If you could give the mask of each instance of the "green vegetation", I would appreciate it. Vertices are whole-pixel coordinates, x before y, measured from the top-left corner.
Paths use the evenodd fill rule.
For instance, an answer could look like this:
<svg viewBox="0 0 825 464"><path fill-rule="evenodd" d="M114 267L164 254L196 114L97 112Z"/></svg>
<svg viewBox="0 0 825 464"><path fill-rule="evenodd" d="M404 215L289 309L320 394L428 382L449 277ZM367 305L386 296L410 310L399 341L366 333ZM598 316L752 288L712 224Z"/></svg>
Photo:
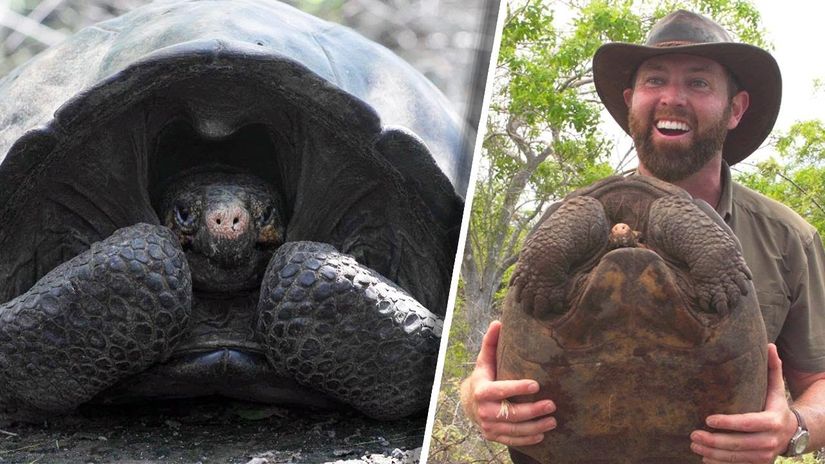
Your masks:
<svg viewBox="0 0 825 464"><path fill-rule="evenodd" d="M591 58L600 44L611 41L642 42L653 22L674 9L682 7L711 16L743 41L768 48L757 9L747 0L700 0L659 2L654 0L574 0L570 2L546 2L513 0L508 4L482 156L472 207L470 228L463 256L462 273L428 463L484 463L509 462L505 447L484 441L461 412L458 397L459 383L472 369L480 341L489 321L497 317L507 281L524 239L546 208L570 191L605 176L625 170L634 156L631 147L619 162L609 156L617 149L601 130L602 108L592 84ZM738 180L793 207L821 230L825 227L825 195L825 128L820 121L800 122L787 133L771 138L781 158L766 161L738 174ZM811 455L805 461L781 460L777 462L816 462Z"/></svg>
<svg viewBox="0 0 825 464"><path fill-rule="evenodd" d="M825 180L825 123L819 120L797 122L786 133L775 135L773 141L779 158L772 158L755 164L755 169L739 174L736 178L741 183L783 203L792 208L818 229L821 238L825 235Z"/></svg>
<svg viewBox="0 0 825 464"><path fill-rule="evenodd" d="M793 458L785 458L779 457L775 462L775 464L821 464L823 461L817 458L813 452L808 454L804 455Z"/></svg>

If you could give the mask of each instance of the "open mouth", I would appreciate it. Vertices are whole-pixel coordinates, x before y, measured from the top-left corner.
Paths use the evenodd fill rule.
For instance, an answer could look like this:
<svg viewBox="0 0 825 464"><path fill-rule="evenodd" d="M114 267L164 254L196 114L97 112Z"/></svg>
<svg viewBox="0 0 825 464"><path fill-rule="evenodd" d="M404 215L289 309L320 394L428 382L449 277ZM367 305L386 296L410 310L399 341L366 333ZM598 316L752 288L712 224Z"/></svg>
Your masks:
<svg viewBox="0 0 825 464"><path fill-rule="evenodd" d="M205 357L226 351L241 353L251 356L264 356L264 351L260 344L250 340L245 340L241 335L237 340L219 339L195 340L189 340L177 347L174 356L175 358L196 357Z"/></svg>
<svg viewBox="0 0 825 464"><path fill-rule="evenodd" d="M659 133L667 137L675 137L687 134L687 133L692 132L690 126L685 122L674 120L663 119L657 121L655 125L656 128Z"/></svg>

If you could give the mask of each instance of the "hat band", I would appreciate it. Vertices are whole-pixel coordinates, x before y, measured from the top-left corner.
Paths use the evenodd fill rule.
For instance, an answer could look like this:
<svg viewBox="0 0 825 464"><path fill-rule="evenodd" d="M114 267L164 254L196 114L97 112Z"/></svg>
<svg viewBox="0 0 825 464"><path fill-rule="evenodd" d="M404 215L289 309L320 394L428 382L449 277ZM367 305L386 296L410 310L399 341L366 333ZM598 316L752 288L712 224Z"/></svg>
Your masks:
<svg viewBox="0 0 825 464"><path fill-rule="evenodd" d="M694 45L698 42L684 41L666 41L662 42L652 45L655 47L660 48L664 48L680 46L689 45Z"/></svg>

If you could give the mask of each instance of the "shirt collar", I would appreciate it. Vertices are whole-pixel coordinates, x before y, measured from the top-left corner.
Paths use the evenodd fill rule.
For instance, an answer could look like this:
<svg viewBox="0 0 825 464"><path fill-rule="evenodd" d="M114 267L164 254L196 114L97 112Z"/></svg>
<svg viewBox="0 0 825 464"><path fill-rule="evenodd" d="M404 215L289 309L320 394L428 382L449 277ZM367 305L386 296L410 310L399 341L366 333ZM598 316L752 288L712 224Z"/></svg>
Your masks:
<svg viewBox="0 0 825 464"><path fill-rule="evenodd" d="M732 210L732 190L731 171L728 163L724 160L722 160L721 175L721 185L722 189L720 198L715 211L722 217L725 222L728 222L731 216Z"/></svg>
<svg viewBox="0 0 825 464"><path fill-rule="evenodd" d="M732 212L732 188L731 173L730 166L723 158L721 168L721 195L717 206L716 211L723 219L727 223L729 222ZM622 175L638 175L636 168L623 173Z"/></svg>

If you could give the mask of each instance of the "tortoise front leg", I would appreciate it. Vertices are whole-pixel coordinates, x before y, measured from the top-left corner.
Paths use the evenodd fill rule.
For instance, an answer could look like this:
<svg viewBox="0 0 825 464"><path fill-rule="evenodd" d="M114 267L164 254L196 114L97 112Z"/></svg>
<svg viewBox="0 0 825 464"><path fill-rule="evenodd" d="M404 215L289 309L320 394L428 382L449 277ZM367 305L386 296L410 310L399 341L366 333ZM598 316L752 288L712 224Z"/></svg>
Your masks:
<svg viewBox="0 0 825 464"><path fill-rule="evenodd" d="M290 242L282 246L271 259L261 287L257 328L270 362L276 370L359 410L369 416L381 419L399 418L422 409L428 405L443 322L400 288L374 271L361 265L350 256L339 253L330 245L313 242Z"/></svg>
<svg viewBox="0 0 825 464"><path fill-rule="evenodd" d="M652 203L649 212L647 245L666 256L670 256L682 261L688 266L693 283L693 289L699 308L704 311L715 312L724 316L737 305L740 297L747 294L751 275L732 232L727 231L696 204L689 200L674 196L669 196L658 199Z"/></svg>
<svg viewBox="0 0 825 464"><path fill-rule="evenodd" d="M168 356L186 326L191 305L191 282L187 263L180 247L168 229L156 225L138 224L117 231L107 239L93 244L90 249L55 268L36 283L29 291L0 306L0 420L35 420L71 410L124 377L137 373Z"/></svg>
<svg viewBox="0 0 825 464"><path fill-rule="evenodd" d="M510 287L521 307L527 314L541 319L562 314L566 308L567 283L574 267L583 263L592 258L606 247L609 234L609 227L603 206L599 201L591 197L581 196L567 200L543 222L539 226L528 238L520 254L516 268L510 281Z"/></svg>

